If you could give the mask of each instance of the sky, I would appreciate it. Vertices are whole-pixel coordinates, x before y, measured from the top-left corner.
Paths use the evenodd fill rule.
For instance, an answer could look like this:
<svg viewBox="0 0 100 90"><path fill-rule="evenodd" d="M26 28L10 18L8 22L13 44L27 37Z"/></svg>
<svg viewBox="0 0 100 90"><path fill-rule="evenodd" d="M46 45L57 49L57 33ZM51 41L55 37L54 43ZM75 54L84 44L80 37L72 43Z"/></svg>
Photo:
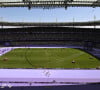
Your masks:
<svg viewBox="0 0 100 90"><path fill-rule="evenodd" d="M14 8L16 7L12 8L0 8L0 21L18 22L73 22L74 20L74 22L78 21L76 22L83 21L93 21L95 16L95 20L100 20L100 7L93 8L91 7L68 7L67 10L64 8L47 9L37 8L39 9L33 8L31 10L27 10L29 9L25 7Z"/></svg>

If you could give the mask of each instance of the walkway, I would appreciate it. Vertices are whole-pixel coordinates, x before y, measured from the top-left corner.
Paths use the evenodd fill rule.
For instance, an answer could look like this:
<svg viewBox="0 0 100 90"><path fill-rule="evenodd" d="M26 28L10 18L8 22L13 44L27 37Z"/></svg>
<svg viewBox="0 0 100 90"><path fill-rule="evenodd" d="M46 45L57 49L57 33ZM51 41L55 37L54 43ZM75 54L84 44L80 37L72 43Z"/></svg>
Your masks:
<svg viewBox="0 0 100 90"><path fill-rule="evenodd" d="M60 85L75 84L81 84L92 83L96 83L100 82L100 70L74 70L68 69L70 70L66 69L68 70L64 69L0 69L0 86L1 86L5 84L7 85L8 84L12 86L24 86L22 85L29 86L43 86L48 85L46 86L55 85ZM11 82L13 83L8 83Z"/></svg>

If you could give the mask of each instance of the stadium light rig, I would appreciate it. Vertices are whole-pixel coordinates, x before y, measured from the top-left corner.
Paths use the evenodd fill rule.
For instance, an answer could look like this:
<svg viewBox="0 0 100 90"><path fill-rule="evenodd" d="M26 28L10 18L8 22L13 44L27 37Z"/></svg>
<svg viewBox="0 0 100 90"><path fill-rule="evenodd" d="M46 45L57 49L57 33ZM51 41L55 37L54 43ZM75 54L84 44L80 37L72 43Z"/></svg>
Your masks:
<svg viewBox="0 0 100 90"><path fill-rule="evenodd" d="M57 0L52 1L52 0L49 1L47 0L48 1L44 0L46 1L38 0L36 2L31 0L21 0L25 3L23 4L27 4L28 6L29 11L32 7L32 4L35 3L39 4L43 4L43 2L48 5L50 4L50 6L45 7L44 5L44 9L47 9L48 7L48 9L53 7L53 4L56 4ZM63 1L63 4L65 4L65 9L67 9L67 2L73 2L73 0L66 0L61 0L62 1ZM61 1L60 0L59 0L58 2L59 2ZM59 3L59 4L60 4L61 3Z"/></svg>
<svg viewBox="0 0 100 90"><path fill-rule="evenodd" d="M32 1L30 0L23 0L24 4L26 4L24 3L28 4L28 9L30 10L32 6Z"/></svg>

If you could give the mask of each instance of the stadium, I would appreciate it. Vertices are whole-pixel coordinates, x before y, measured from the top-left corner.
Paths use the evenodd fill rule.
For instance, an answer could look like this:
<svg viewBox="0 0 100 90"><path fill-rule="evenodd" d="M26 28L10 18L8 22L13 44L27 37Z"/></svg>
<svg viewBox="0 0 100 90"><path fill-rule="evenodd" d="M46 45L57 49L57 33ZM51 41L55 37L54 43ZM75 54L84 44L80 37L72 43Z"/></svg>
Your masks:
<svg viewBox="0 0 100 90"><path fill-rule="evenodd" d="M94 55L91 53L89 52L96 51L92 49L99 47L100 40L99 36L100 34L99 29L91 29L77 28L59 27L32 27L30 28L19 28L1 29L0 32L2 38L0 38L1 46L3 49L1 47L1 53L3 53L5 54L0 57L2 64L1 66L0 64L0 68L41 68L82 68L98 68L100 64L99 57ZM17 58L19 58L19 66L17 63L13 63L18 61ZM53 63L57 63L57 66L52 66ZM7 61L8 66L7 64L6 66L4 61ZM20 66L25 63L26 64L22 66L24 67L20 67ZM77 63L72 63L70 62L74 61ZM60 67L59 63L60 65L62 61L62 65ZM86 66L83 65L83 61ZM64 67L64 65L65 61L66 63ZM43 63L42 64L42 65L39 64ZM19 31L17 30L20 29ZM87 61L87 66L86 64ZM15 65L17 64L18 66ZM19 46L19 50L18 48ZM40 46L40 50L39 48ZM22 58L23 56L23 60ZM5 60L6 58L7 60ZM85 61L86 59L86 63ZM95 60L95 64L94 62ZM80 65L77 65L78 64Z"/></svg>
<svg viewBox="0 0 100 90"><path fill-rule="evenodd" d="M96 90L100 90L100 70L99 72L100 66L100 28L95 28L96 24L97 25L100 25L99 21L91 21L89 22L50 22L52 23L46 22L47 23L42 22L36 23L37 22L32 23L18 22L0 22L1 27L0 30L0 90L4 89L5 90L15 90L13 89L21 90L21 89L25 90L30 89L28 90L37 89L39 90L44 89L44 90L48 89L52 90L59 89L59 90L63 88L64 90L68 89L73 90L85 90L90 90L88 89L94 90L96 86ZM100 6L97 2L92 3L94 1L88 2L87 1L87 5L83 4L86 2L81 2L77 4L77 3L72 0L67 2L67 3L62 4L63 1L59 2L59 6L57 2L52 3L42 2L38 2L23 0L24 1L16 2L5 2L1 2L3 3L0 7L28 7L29 10L33 7L60 7L73 6L87 6L91 7L91 2L94 7ZM94 28L86 28L83 26L93 26ZM8 27L9 25L10 27L9 29Z"/></svg>

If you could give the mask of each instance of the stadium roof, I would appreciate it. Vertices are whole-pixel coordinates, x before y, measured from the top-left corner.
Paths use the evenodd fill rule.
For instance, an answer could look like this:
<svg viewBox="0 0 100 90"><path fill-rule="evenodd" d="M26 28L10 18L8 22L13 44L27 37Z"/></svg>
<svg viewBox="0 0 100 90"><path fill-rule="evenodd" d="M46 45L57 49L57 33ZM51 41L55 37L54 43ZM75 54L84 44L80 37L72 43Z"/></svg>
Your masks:
<svg viewBox="0 0 100 90"><path fill-rule="evenodd" d="M100 21L89 21L87 22L0 22L0 26L100 26Z"/></svg>
<svg viewBox="0 0 100 90"><path fill-rule="evenodd" d="M70 6L75 7L75 6L80 7L100 7L100 0L0 0L0 7L28 7L30 9L33 7L37 7L48 8L63 7L67 8L68 7L72 7Z"/></svg>

